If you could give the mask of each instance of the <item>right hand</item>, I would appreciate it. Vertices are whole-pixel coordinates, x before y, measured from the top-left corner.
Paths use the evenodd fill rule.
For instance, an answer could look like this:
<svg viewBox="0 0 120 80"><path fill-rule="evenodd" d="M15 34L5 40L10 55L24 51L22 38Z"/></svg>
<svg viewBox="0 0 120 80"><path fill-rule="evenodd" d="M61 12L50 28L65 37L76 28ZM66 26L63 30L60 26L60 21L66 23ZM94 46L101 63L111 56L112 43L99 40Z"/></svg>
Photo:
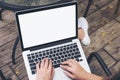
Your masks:
<svg viewBox="0 0 120 80"><path fill-rule="evenodd" d="M53 80L54 73L54 69L52 65L52 61L47 58L44 59L39 63L36 65L37 69L37 71L36 76L37 80Z"/></svg>
<svg viewBox="0 0 120 80"><path fill-rule="evenodd" d="M69 77L76 80L87 80L88 79L87 76L88 75L90 74L84 70L77 61L73 59L70 59L66 61L61 63L61 65L60 65L63 70L64 68L64 73Z"/></svg>

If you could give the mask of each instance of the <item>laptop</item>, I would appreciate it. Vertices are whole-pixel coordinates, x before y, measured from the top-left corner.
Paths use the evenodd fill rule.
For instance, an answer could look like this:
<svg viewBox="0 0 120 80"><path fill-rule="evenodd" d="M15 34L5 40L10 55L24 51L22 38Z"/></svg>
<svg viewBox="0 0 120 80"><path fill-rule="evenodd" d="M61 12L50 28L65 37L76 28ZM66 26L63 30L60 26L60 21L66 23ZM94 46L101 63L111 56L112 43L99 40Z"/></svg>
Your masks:
<svg viewBox="0 0 120 80"><path fill-rule="evenodd" d="M78 25L77 9L77 2L66 2L68 3L55 4L50 6L34 8L35 9L30 9L17 12L16 13L16 17L18 28L19 35L21 43L22 51L22 53L25 65L29 79L30 80L36 80L36 64L40 61L45 58L48 58L52 60L53 65L55 69L55 74L53 80L71 80L70 78L66 76L66 75L60 67L60 63L67 60L68 59L76 59L79 63L86 71L90 72L90 70L82 48L81 45L80 41L78 39Z"/></svg>

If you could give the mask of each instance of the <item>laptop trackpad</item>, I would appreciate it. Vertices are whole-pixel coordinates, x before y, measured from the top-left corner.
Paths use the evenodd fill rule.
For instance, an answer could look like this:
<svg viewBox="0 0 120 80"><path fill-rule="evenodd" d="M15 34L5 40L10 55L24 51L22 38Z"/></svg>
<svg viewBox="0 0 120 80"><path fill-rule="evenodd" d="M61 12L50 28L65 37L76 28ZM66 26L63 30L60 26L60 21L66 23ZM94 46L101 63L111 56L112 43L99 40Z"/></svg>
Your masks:
<svg viewBox="0 0 120 80"><path fill-rule="evenodd" d="M73 80L71 79L63 72L63 68L62 70L59 66L59 68L55 68L55 74L53 80Z"/></svg>

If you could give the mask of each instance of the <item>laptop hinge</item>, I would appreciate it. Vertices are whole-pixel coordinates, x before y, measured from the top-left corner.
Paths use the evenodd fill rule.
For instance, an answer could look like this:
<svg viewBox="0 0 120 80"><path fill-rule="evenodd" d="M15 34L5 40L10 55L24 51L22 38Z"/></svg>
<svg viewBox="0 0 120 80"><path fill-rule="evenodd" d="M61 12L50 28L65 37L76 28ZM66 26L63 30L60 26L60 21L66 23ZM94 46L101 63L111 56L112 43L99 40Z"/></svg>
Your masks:
<svg viewBox="0 0 120 80"><path fill-rule="evenodd" d="M49 47L54 46L65 43L72 42L72 39L68 39L66 40L53 42L51 43L45 44L38 46L35 47L30 49L30 51L33 51L45 48Z"/></svg>

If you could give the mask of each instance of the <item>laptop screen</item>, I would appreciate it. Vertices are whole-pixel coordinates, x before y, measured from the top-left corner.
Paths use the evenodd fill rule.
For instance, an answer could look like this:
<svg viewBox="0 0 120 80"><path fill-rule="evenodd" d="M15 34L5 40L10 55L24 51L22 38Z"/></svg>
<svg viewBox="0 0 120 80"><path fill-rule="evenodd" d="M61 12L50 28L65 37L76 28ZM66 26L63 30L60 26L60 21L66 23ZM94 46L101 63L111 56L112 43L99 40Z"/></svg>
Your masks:
<svg viewBox="0 0 120 80"><path fill-rule="evenodd" d="M18 15L18 19L20 31L21 36L22 40L22 45L24 49L27 48L33 47L36 46L45 44L57 41L66 39L74 37L76 37L76 5L74 4L72 5L68 5L60 7L53 8L44 10L33 11L32 13L32 11L24 14L20 14Z"/></svg>

